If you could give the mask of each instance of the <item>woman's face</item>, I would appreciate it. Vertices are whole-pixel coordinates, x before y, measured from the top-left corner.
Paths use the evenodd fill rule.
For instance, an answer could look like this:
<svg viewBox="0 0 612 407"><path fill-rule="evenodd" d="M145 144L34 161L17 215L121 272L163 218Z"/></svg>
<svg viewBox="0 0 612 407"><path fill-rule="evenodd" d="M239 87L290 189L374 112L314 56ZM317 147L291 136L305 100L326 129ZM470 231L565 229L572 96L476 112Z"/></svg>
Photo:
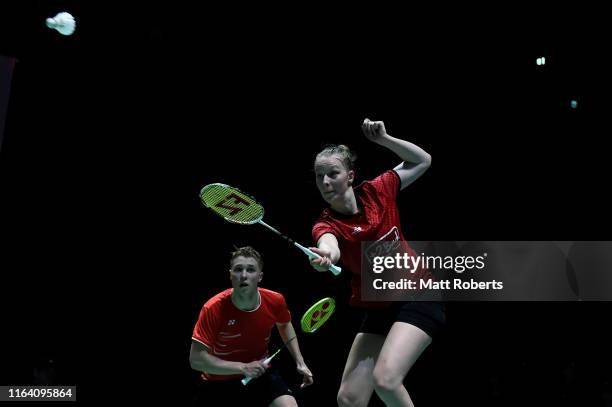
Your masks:
<svg viewBox="0 0 612 407"><path fill-rule="evenodd" d="M316 158L315 163L316 184L324 200L331 205L335 202L340 202L345 195L346 191L351 187L354 177L354 171L346 169L340 158L336 155L324 155Z"/></svg>

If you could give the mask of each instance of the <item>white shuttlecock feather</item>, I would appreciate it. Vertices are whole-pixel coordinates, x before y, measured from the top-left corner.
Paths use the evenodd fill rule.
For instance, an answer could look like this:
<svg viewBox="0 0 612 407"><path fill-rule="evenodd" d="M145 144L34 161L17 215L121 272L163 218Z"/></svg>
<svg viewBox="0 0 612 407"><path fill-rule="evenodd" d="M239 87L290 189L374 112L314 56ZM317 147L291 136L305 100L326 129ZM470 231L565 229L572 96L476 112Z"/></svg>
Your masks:
<svg viewBox="0 0 612 407"><path fill-rule="evenodd" d="M63 35L70 35L74 32L76 27L76 23L74 17L70 13L64 12L60 12L54 17L46 19L46 24L48 27L56 30Z"/></svg>

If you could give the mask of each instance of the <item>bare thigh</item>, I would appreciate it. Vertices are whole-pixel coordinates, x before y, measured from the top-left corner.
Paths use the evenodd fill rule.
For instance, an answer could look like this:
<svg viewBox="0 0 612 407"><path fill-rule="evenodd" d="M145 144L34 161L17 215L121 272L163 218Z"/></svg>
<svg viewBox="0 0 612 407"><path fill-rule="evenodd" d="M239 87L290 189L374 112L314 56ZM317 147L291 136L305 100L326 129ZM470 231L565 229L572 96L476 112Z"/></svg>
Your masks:
<svg viewBox="0 0 612 407"><path fill-rule="evenodd" d="M421 329L408 323L400 322L395 322L388 334L385 340L376 363L374 374L377 382L381 382L392 387L400 385L403 381L404 377L422 353L428 346L431 342L431 337Z"/></svg>
<svg viewBox="0 0 612 407"><path fill-rule="evenodd" d="M385 341L385 337L381 335L365 333L358 333L352 345L345 367L343 374L339 393L347 395L353 400L364 400L366 405L374 390L373 372L381 349Z"/></svg>
<svg viewBox="0 0 612 407"><path fill-rule="evenodd" d="M290 395L283 395L281 396L276 398L269 406L270 407L297 407L297 403L294 397Z"/></svg>

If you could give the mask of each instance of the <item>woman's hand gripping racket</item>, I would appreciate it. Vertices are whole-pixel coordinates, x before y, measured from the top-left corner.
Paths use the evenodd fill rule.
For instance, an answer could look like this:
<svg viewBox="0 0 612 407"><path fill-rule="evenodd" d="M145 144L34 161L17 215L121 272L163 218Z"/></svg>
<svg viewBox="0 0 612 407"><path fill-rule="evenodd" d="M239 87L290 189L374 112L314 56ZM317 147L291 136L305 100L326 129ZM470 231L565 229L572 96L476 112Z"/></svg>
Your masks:
<svg viewBox="0 0 612 407"><path fill-rule="evenodd" d="M301 328L304 333L313 333L325 323L332 315L335 309L335 299L328 297L318 301L305 312L301 320ZM292 341L297 337L295 336L290 339L272 355L264 360L263 364L268 365L274 357ZM246 377L242 379L242 384L246 385L253 377Z"/></svg>
<svg viewBox="0 0 612 407"><path fill-rule="evenodd" d="M215 183L204 186L200 192L200 199L205 206L229 222L237 224L248 225L259 223L277 234L292 243L301 250L312 260L321 257L308 248L303 246L264 222L263 223L264 208L251 197L232 187L221 183ZM332 264L328 269L335 275L340 274L341 268Z"/></svg>

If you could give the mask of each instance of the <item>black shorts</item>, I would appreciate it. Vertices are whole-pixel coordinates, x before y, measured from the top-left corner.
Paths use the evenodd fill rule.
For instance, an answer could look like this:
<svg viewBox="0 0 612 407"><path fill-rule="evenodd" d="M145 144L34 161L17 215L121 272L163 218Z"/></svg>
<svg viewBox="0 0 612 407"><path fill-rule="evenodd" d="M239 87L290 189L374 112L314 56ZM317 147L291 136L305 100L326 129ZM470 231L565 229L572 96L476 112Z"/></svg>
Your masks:
<svg viewBox="0 0 612 407"><path fill-rule="evenodd" d="M445 308L443 302L410 301L412 302L393 302L390 308L369 310L366 311L358 332L365 333L371 333L386 336L394 322L404 322L415 326L421 329L433 338L439 335L444 329L446 322Z"/></svg>
<svg viewBox="0 0 612 407"><path fill-rule="evenodd" d="M274 371L268 371L263 375L250 381L247 385L243 385L240 379L234 379L214 381L203 381L200 385L194 401L194 406L203 407L225 405L246 405L256 407L260 406L267 407L277 398L284 395L289 395L293 396L292 392L284 382L278 373Z"/></svg>

